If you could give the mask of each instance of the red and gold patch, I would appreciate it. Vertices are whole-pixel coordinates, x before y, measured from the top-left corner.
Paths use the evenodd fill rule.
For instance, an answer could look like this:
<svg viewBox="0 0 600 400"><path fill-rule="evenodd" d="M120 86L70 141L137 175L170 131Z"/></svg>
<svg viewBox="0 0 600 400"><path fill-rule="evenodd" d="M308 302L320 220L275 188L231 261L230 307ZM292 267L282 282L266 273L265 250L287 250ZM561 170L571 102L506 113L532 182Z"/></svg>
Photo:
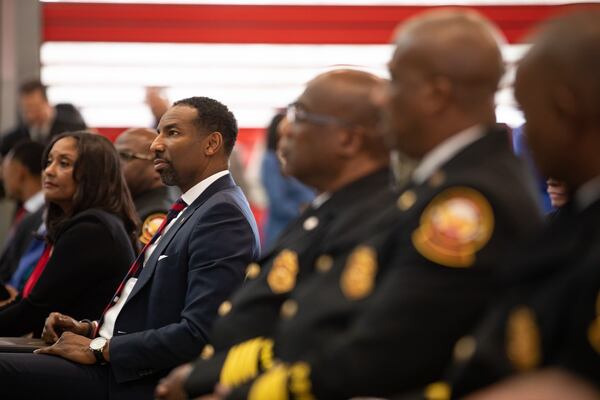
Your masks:
<svg viewBox="0 0 600 400"><path fill-rule="evenodd" d="M166 213L155 213L148 216L144 221L142 225L141 231L141 235L139 236L139 240L142 244L146 245L152 238L156 233L165 219L166 217Z"/></svg>
<svg viewBox="0 0 600 400"><path fill-rule="evenodd" d="M479 250L488 242L492 235L494 226L494 217L491 205L483 195L474 189L463 187L455 187L447 190L436 196L426 208L421 216L420 225L413 233L412 240L417 251L426 258L434 262L448 267L463 268L472 266L475 261L475 253Z"/></svg>

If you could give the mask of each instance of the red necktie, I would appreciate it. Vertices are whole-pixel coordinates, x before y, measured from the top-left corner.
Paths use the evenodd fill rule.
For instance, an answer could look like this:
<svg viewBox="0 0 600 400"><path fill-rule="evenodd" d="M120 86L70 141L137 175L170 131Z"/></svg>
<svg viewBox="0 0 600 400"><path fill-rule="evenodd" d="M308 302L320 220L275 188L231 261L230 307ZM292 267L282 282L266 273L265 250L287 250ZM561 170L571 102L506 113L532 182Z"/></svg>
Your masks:
<svg viewBox="0 0 600 400"><path fill-rule="evenodd" d="M22 295L23 295L23 298L27 298L33 289L35 285L39 279L45 268L47 263L50 258L53 246L49 244L46 244L43 252L34 269L30 276L27 280L24 287Z"/></svg>
<svg viewBox="0 0 600 400"><path fill-rule="evenodd" d="M126 283L129 279L138 275L144 262L145 254L146 251L160 236L165 228L187 205L180 197L170 208L165 219L153 237L144 247L133 263L125 278L123 280L117 289L111 300L103 312L100 324L99 324L94 336L98 330L106 313L118 300Z"/></svg>

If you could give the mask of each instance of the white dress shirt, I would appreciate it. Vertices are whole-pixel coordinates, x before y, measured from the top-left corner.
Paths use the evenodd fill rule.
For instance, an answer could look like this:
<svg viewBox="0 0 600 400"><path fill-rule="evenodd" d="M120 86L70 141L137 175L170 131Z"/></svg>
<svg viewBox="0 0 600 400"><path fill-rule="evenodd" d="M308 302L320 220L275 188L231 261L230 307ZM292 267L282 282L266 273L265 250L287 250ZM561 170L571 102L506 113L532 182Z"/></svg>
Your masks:
<svg viewBox="0 0 600 400"><path fill-rule="evenodd" d="M485 135L482 125L477 125L464 130L448 138L441 143L425 155L414 170L412 176L413 181L417 184L422 184L437 170L462 150Z"/></svg>

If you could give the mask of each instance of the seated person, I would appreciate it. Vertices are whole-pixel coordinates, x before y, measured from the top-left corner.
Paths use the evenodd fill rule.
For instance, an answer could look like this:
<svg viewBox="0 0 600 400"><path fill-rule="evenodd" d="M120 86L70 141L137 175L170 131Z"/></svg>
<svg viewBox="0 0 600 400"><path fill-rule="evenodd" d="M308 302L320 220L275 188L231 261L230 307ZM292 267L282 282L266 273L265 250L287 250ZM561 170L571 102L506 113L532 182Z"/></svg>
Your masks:
<svg viewBox="0 0 600 400"><path fill-rule="evenodd" d="M45 151L43 159L43 190L47 205L46 225L47 229L45 250L21 293L11 302L0 308L0 336L17 336L33 332L35 336L39 336L49 312L56 311L68 313L78 318L100 315L110 297L127 271L135 255L134 248L137 217L121 171L118 155L111 143L104 137L83 132L63 134L54 138Z"/></svg>
<svg viewBox="0 0 600 400"><path fill-rule="evenodd" d="M448 369L444 381L430 385L439 393L444 386L446 395L435 398L461 399L472 393L472 400L600 399L600 239L600 165L596 154L600 144L600 122L597 111L600 100L600 77L597 72L600 49L600 11L586 10L563 16L548 22L537 34L531 48L519 63L515 83L515 96L527 119L527 133L536 163L543 174L561 181L568 190L569 198L542 233L524 247L515 249L515 256L502 276L507 286L471 334L457 342L452 365Z"/></svg>
<svg viewBox="0 0 600 400"><path fill-rule="evenodd" d="M0 353L0 378L3 396L12 399L41 398L51 394L53 398L68 399L150 399L156 382L172 368L196 357L208 341L208 334L219 305L243 282L245 266L258 256L259 244L257 227L245 197L226 167L237 136L237 123L228 108L215 100L204 97L194 97L176 102L162 117L158 127L159 133L151 146L155 167L165 184L178 187L183 194L170 209L164 224L138 257L123 280L102 316L94 323L79 321L59 313L52 313L46 321L43 338L53 346L40 349L34 354Z"/></svg>
<svg viewBox="0 0 600 400"><path fill-rule="evenodd" d="M17 209L16 218L0 252L0 279L4 282L8 281L16 269L21 257L30 244L33 233L41 226L44 201L41 185L42 155L44 151L44 146L36 142L26 141L16 145L3 160L2 174L5 191L8 197L22 206ZM4 300L8 298L8 293L2 285L0 285L0 299Z"/></svg>
<svg viewBox="0 0 600 400"><path fill-rule="evenodd" d="M153 161L154 156L149 148L157 135L155 131L148 128L131 128L121 133L116 139L114 144L120 156L123 173L137 212L142 224L139 237L139 246L143 247L154 235L164 219L170 207L177 199L179 191L172 187L165 186L161 181L160 176L155 170Z"/></svg>
<svg viewBox="0 0 600 400"><path fill-rule="evenodd" d="M261 180L266 192L268 200L268 210L265 224L263 249L270 249L278 237L291 222L298 217L303 209L315 198L315 191L306 186L293 177L285 175L282 170L276 151L279 140L277 128L283 118L283 114L278 114L272 120L270 125L267 129L267 147L264 154L261 167Z"/></svg>
<svg viewBox="0 0 600 400"><path fill-rule="evenodd" d="M74 105L66 103L51 105L47 96L47 88L38 80L32 80L23 83L19 88L19 101L20 120L17 126L0 135L0 155L4 156L19 142L25 140L32 140L47 145L53 137L63 132L80 130L88 128L82 116Z"/></svg>

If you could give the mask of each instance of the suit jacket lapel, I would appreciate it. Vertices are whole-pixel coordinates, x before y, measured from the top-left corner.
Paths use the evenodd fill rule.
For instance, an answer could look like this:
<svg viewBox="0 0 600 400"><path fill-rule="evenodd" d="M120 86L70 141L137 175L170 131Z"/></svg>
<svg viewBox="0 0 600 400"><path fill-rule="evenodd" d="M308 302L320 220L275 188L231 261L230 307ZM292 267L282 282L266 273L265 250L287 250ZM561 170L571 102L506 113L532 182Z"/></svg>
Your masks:
<svg viewBox="0 0 600 400"><path fill-rule="evenodd" d="M205 190L201 194L192 204L185 209L166 233L160 238L159 242L140 273L137 281L126 303L140 291L151 278L157 266L159 257L170 243L177 233L187 222L194 213L214 194L222 190L235 187L235 183L229 174L220 178L212 184Z"/></svg>

